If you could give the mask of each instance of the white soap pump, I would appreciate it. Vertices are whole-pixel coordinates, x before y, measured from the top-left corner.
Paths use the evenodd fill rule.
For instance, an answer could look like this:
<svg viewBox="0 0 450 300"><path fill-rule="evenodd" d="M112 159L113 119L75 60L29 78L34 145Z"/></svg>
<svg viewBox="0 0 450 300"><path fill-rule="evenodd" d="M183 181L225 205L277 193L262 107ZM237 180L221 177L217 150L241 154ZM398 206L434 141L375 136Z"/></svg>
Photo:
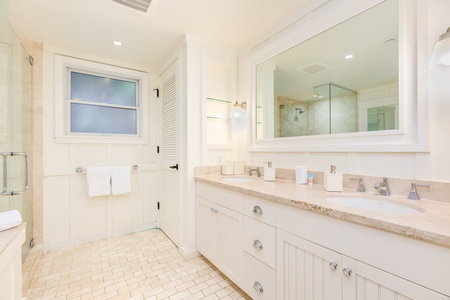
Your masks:
<svg viewBox="0 0 450 300"><path fill-rule="evenodd" d="M263 163L266 164L267 162L267 166L264 167L264 181L275 181L275 168L272 168L272 162L270 161L266 162Z"/></svg>

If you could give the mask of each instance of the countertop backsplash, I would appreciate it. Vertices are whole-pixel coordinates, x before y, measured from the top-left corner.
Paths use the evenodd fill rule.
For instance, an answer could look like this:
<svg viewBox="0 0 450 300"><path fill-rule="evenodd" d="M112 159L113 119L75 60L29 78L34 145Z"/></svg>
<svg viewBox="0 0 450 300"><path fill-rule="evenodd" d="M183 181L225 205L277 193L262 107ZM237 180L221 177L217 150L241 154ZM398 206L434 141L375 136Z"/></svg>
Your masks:
<svg viewBox="0 0 450 300"><path fill-rule="evenodd" d="M424 199L439 201L450 203L450 182L443 182L393 178L388 178L389 187L392 195L403 197L407 197L410 191L411 183L424 184L429 184L430 188L424 187L417 187L417 191L421 198ZM351 180L351 178L362 178L366 192L377 192L374 187L375 183L383 181L383 177L351 174L344 174L344 189L353 189L356 191L358 184L358 180ZM221 175L221 166L204 166L195 168L195 176L208 175ZM282 180L295 181L295 169L284 169L276 168L276 179ZM324 172L308 170L308 173L314 174L313 184L323 185ZM264 173L264 167L258 167L262 177ZM245 171L249 167L255 168L255 166L245 166ZM225 176L245 176L243 175L222 175Z"/></svg>

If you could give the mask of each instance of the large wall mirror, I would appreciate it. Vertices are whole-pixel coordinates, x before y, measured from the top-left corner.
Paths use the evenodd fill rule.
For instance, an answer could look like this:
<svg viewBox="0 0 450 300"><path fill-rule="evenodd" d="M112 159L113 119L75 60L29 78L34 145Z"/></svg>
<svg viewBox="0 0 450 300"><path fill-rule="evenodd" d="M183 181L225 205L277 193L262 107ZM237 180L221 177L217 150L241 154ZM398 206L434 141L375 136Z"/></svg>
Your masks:
<svg viewBox="0 0 450 300"><path fill-rule="evenodd" d="M257 77L257 138L287 137L398 129L398 4L397 0L387 0L257 65L256 69ZM272 90L265 87L271 84Z"/></svg>
<svg viewBox="0 0 450 300"><path fill-rule="evenodd" d="M294 148L317 151L325 150L330 145L338 151L366 151L378 149L386 149L385 145L396 144L388 151L421 151L427 147L427 139L422 137L418 123L427 120L417 115L417 108L427 103L427 97L419 99L420 90L426 83L421 81L418 87L411 84L418 79L421 59L428 56L426 50L420 49L419 38L427 38L425 13L421 12L420 1L391 0L379 1L366 0L360 1L331 1L335 6L318 16L319 20L305 21L305 25L300 25L294 34L288 35L282 41L253 56L251 62L254 74L253 83L255 87L253 91L254 108L253 147L260 145L276 148L285 147L286 152ZM294 45L291 37L300 41ZM367 148L368 143L373 143L373 147ZM316 32L308 36L305 32ZM283 51L281 45L288 45Z"/></svg>

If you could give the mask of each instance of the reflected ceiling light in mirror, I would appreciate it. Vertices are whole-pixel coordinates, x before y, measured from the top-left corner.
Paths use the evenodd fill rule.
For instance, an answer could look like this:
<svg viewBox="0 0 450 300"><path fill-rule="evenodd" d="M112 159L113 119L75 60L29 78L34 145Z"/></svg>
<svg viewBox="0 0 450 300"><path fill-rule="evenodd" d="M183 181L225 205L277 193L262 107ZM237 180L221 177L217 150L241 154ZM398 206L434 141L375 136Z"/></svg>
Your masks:
<svg viewBox="0 0 450 300"><path fill-rule="evenodd" d="M439 40L435 45L433 53L431 57L430 64L430 68L436 71L439 70L443 69L450 66L450 26L445 33L440 36Z"/></svg>
<svg viewBox="0 0 450 300"><path fill-rule="evenodd" d="M240 105L238 101L236 101L231 109L231 114L230 112L231 118L239 118L247 112L246 110L247 104L246 102L242 102Z"/></svg>
<svg viewBox="0 0 450 300"><path fill-rule="evenodd" d="M114 40L112 43L116 46L121 46L122 44L122 42L117 40Z"/></svg>
<svg viewBox="0 0 450 300"><path fill-rule="evenodd" d="M345 59L351 59L355 56L353 54L349 54L345 56Z"/></svg>

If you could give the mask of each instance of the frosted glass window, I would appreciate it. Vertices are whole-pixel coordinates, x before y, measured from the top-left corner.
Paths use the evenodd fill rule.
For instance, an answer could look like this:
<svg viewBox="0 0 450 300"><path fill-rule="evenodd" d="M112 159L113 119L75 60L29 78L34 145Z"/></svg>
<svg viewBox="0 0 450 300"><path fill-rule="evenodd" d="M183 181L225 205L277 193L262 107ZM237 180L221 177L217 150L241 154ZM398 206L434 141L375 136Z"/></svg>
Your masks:
<svg viewBox="0 0 450 300"><path fill-rule="evenodd" d="M136 110L101 106L88 105L75 103L71 103L71 132L84 133L113 134L137 134L136 117Z"/></svg>
<svg viewBox="0 0 450 300"><path fill-rule="evenodd" d="M138 80L131 80L119 79L106 76L102 76L70 70L69 108L70 110L70 133L108 134L138 135Z"/></svg>

